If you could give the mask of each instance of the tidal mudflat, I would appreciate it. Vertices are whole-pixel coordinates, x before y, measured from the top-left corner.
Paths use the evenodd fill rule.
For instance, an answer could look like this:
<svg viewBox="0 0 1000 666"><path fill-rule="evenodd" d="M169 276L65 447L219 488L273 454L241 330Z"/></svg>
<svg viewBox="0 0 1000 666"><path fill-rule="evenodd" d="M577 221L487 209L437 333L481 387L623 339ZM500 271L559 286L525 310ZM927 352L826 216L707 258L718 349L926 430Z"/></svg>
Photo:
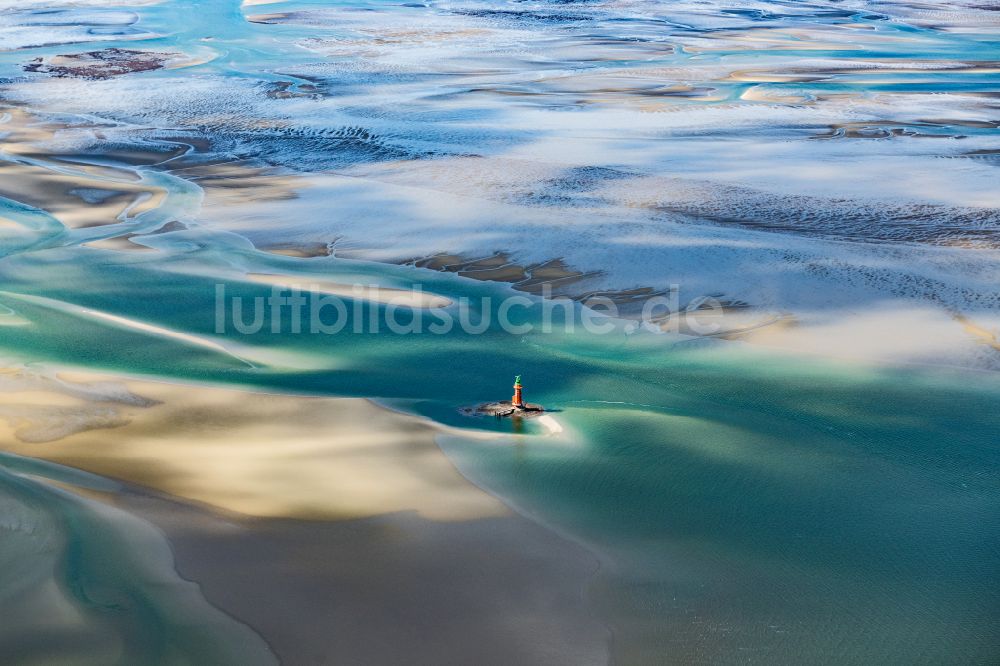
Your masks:
<svg viewBox="0 0 1000 666"><path fill-rule="evenodd" d="M409 2L0 1L0 662L15 664L383 664L994 663L1000 653L1000 450L1000 171L1000 29L994 9L981 2L454 1ZM469 418L463 408L509 398L513 376L523 375L527 398L550 412L532 421Z"/></svg>

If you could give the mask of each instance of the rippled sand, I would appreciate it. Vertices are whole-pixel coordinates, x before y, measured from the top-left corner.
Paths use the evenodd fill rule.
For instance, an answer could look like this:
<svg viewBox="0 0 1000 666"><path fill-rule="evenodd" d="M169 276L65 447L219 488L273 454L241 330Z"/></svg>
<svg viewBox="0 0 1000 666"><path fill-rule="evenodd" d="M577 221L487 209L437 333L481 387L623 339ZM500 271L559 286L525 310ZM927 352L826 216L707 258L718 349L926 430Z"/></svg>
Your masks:
<svg viewBox="0 0 1000 666"><path fill-rule="evenodd" d="M445 252L474 258L504 252L524 266L558 259L590 278L579 292L644 288L654 292L679 283L690 303L711 294L751 307L749 322L733 317L730 332L790 318L806 329L824 327L828 311L872 310L886 322L883 340L900 339L909 324L890 313L937 309L943 322L955 311L989 329L997 327L997 304L988 287L997 277L998 203L994 188L997 117L989 12L975 4L814 3L793 8L765 2L737 6L685 3L504 4L468 1L395 8L272 4L206 13L177 36L147 40L164 52L188 55L196 65L180 72L159 71L152 87L138 74L93 78L36 73L7 87L5 96L40 112L73 114L78 125L35 139L35 152L72 147L78 154L151 153L171 172L200 184L207 196L198 223L244 235L258 247L305 258L327 254L399 261ZM230 75L242 69L212 61L228 40L277 39L258 67L259 81ZM996 356L955 325L935 351L945 363L995 368ZM129 24L129 38L162 33L181 6L166 2ZM123 212L69 198L76 224L94 224ZM98 2L88 21L127 21L112 5ZM821 353L827 348L809 330L788 346ZM46 181L68 181L50 172L16 188L26 195ZM29 8L6 19L23 31L33 25ZM900 355L926 363L928 351L918 345ZM95 247L124 249L133 246L99 238ZM53 45L43 59L73 54Z"/></svg>

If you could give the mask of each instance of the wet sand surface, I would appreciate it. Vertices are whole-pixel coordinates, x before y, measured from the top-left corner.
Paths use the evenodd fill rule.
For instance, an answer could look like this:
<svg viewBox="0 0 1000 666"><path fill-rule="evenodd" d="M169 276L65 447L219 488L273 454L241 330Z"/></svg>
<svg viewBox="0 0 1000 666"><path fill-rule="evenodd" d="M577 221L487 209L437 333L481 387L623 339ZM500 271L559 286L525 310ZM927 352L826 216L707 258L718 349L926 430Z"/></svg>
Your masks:
<svg viewBox="0 0 1000 666"><path fill-rule="evenodd" d="M112 377L63 375L79 381L46 380L28 373L9 371L0 380L10 388L0 394L0 432L6 450L135 483L204 504L250 516L331 519L373 515L410 509L436 520L459 520L508 514L502 503L475 489L457 473L435 444L435 434L445 431L424 420L386 410L364 400L268 394L211 387L123 380Z"/></svg>
<svg viewBox="0 0 1000 666"><path fill-rule="evenodd" d="M286 664L398 664L563 664L567 666L607 663L609 632L594 614L586 591L598 564L585 550L522 518L510 515L459 522L436 522L406 512L335 523L282 520L228 520L172 502L141 496L126 496L120 506L151 521L169 536L180 575L198 583L208 601L257 630Z"/></svg>
<svg viewBox="0 0 1000 666"><path fill-rule="evenodd" d="M433 427L358 400L269 395L201 386L179 386L65 372L58 376L9 369L0 374L0 416L10 425L0 430L4 450L53 461L127 482L113 491L83 487L57 479L49 482L144 519L164 531L178 574L198 585L207 602L254 629L286 664L368 663L459 664L606 664L610 637L588 599L588 588L599 567L596 558L581 547L517 515L458 475L433 441ZM186 496L189 502L141 488L133 483ZM267 452L252 443L267 440Z"/></svg>

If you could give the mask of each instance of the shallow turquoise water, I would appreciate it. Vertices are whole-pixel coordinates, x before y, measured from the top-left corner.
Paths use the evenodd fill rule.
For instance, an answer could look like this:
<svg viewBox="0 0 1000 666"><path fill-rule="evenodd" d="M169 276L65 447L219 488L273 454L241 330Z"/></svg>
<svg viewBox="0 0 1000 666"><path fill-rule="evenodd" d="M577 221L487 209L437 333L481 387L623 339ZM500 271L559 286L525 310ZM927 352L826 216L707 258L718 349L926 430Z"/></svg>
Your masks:
<svg viewBox="0 0 1000 666"><path fill-rule="evenodd" d="M164 536L150 525L123 512L88 501L41 481L49 480L91 490L114 492L118 484L75 470L0 453L0 527L4 535L1 553L0 600L5 622L0 632L4 663L140 664L221 663L270 664L277 663L267 645L250 629L206 603L197 586L182 579L174 572L172 556Z"/></svg>
<svg viewBox="0 0 1000 666"><path fill-rule="evenodd" d="M615 629L622 658L730 661L745 650L768 662L987 661L997 648L996 591L986 583L998 575L998 449L1000 385L992 374L933 369L892 370L843 367L828 361L789 358L723 343L688 343L653 334L533 334L517 337L495 330L483 335L288 334L231 337L244 347L298 352L307 368L251 367L237 359L7 298L2 301L36 324L4 330L4 347L18 357L135 373L239 384L294 392L370 396L450 425L510 431L511 424L470 420L458 414L458 407L505 395L509 376L523 373L529 397L554 409L566 432L546 437L534 426L513 441L443 437L443 448L469 478L512 502L517 508L593 548L606 564L591 592ZM121 262L114 253L90 252L95 261L60 262L61 249L9 260L23 278L12 288L194 333L211 334L212 283L180 275L164 285L146 260ZM453 298L503 291L497 287L429 274L425 288ZM417 271L329 260L328 276L342 268L381 272L386 284ZM32 280L46 256L66 268L64 280ZM263 288L229 283L235 293L269 293Z"/></svg>

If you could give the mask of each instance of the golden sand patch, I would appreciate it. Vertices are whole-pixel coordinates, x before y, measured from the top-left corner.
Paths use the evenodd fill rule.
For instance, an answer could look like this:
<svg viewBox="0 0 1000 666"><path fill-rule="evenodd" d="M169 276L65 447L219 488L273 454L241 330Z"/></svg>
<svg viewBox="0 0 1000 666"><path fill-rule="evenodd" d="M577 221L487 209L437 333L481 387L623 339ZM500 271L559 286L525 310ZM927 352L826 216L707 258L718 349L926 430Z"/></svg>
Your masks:
<svg viewBox="0 0 1000 666"><path fill-rule="evenodd" d="M0 196L46 211L67 227L74 228L90 227L116 223L125 212L133 216L158 207L166 196L165 192L160 188L129 183L90 179L84 176L69 175L40 167L11 163L0 163Z"/></svg>
<svg viewBox="0 0 1000 666"><path fill-rule="evenodd" d="M58 162L59 155L40 155L41 145L52 140L56 132L69 125L41 120L15 107L6 107L0 117L0 151L23 160L0 162L0 196L46 211L68 228L82 228L117 223L125 213L132 216L160 207L167 193L161 188L142 183L129 171L108 167Z"/></svg>
<svg viewBox="0 0 1000 666"><path fill-rule="evenodd" d="M980 342L990 347L995 350L1000 351L1000 336L997 332L991 331L977 324L961 314L954 314L953 317L964 329L968 333Z"/></svg>
<svg viewBox="0 0 1000 666"><path fill-rule="evenodd" d="M14 391L0 391L0 447L17 454L39 458L134 483L225 510L253 516L310 519L341 519L412 510L429 519L451 521L509 514L501 502L471 485L454 468L433 441L438 428L423 420L389 411L362 399L341 399L267 394L233 389L126 380L109 393L109 380L87 375L60 375L61 384L43 382ZM44 441L24 441L25 428L42 435L27 439L44 440L46 434L67 434ZM144 402L114 401L113 396L135 396ZM100 378L104 391L87 392Z"/></svg>

